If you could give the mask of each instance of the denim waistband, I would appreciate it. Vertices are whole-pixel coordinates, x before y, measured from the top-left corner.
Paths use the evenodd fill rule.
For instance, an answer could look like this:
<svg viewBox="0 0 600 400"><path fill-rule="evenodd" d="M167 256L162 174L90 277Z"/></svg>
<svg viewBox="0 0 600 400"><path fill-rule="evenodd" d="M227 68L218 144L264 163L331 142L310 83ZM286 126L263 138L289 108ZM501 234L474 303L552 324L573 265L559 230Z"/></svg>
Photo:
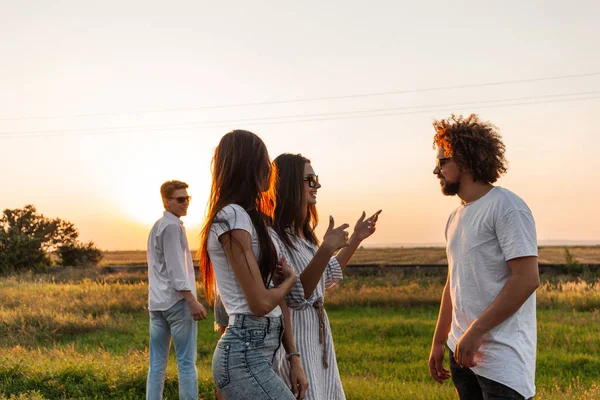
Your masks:
<svg viewBox="0 0 600 400"><path fill-rule="evenodd" d="M282 325L282 316L274 317L259 316L240 314L229 315L229 326L234 326L240 328L250 328L248 327L257 328L274 328L278 327Z"/></svg>

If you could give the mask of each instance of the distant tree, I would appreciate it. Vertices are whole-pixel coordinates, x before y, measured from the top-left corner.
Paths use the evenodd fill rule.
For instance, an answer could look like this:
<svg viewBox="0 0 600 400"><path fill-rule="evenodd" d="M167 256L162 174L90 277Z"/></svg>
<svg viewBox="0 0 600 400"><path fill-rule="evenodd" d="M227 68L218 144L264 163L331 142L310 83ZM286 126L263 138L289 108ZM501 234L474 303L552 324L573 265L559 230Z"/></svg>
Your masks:
<svg viewBox="0 0 600 400"><path fill-rule="evenodd" d="M91 242L83 243L78 242L73 244L67 244L59 247L57 252L62 261L63 265L74 266L82 266L97 265L103 256L102 251L95 247L94 243L90 241Z"/></svg>
<svg viewBox="0 0 600 400"><path fill-rule="evenodd" d="M41 248L41 241L37 238L19 234L14 231L6 231L0 229L0 273L4 273L23 270L40 270L50 265L51 261L49 257Z"/></svg>
<svg viewBox="0 0 600 400"><path fill-rule="evenodd" d="M58 247L67 244L71 244L77 242L78 233L73 223L59 219L50 219L41 214L38 214L35 206L31 205L27 205L22 209L5 209L0 219L0 226L5 232L9 232L34 238L39 240L43 251L48 252L52 252L56 251Z"/></svg>
<svg viewBox="0 0 600 400"><path fill-rule="evenodd" d="M565 264L566 266L571 268L580 266L580 265L579 261L575 259L575 258L567 247L564 248L565 254Z"/></svg>
<svg viewBox="0 0 600 400"><path fill-rule="evenodd" d="M51 254L58 256L64 265L81 265L94 264L100 261L102 254L92 242L85 244L78 242L78 232L73 223L58 218L50 219L38 213L34 205L27 205L21 209L5 209L0 217L0 272L9 272L30 269L37 270L45 268L52 264Z"/></svg>

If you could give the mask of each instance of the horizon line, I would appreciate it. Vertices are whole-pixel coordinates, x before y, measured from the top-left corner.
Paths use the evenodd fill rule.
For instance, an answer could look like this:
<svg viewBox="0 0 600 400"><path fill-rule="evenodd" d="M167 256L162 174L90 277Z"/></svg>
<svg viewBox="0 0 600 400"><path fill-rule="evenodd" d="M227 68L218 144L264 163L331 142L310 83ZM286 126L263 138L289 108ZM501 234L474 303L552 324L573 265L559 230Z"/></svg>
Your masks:
<svg viewBox="0 0 600 400"><path fill-rule="evenodd" d="M445 248L446 244L442 242L417 242L413 243L409 242L390 242L378 244L362 245L358 248L371 249L378 249L393 248L397 249L402 248L410 249L427 248ZM600 246L600 240L570 240L550 239L548 240L542 240L538 241L538 246L547 247L574 246ZM102 252L139 252L146 251L146 249L103 249ZM197 252L197 248L189 250L193 253Z"/></svg>

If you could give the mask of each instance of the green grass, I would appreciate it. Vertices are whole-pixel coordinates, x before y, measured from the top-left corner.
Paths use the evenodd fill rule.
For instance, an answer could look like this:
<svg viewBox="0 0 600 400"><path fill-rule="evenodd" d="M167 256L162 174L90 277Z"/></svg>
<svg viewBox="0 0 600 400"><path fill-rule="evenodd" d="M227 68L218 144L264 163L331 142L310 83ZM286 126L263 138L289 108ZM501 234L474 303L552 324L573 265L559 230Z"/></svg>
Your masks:
<svg viewBox="0 0 600 400"><path fill-rule="evenodd" d="M148 358L148 316L145 310L147 295L146 283L114 276L102 277L80 273L60 278L25 276L0 280L0 400L17 399L138 399L144 397ZM392 277L356 277L345 281L326 298L342 380L349 400L372 399L456 399L451 383L438 386L427 374L427 360L432 333L435 325L442 282L438 279L403 280ZM538 292L538 362L537 375L538 399L600 399L600 389L596 383L600 366L600 282L546 283ZM199 323L198 358L200 398L214 399L210 364L217 337L210 319ZM168 363L165 399L177 399L176 364L173 355Z"/></svg>

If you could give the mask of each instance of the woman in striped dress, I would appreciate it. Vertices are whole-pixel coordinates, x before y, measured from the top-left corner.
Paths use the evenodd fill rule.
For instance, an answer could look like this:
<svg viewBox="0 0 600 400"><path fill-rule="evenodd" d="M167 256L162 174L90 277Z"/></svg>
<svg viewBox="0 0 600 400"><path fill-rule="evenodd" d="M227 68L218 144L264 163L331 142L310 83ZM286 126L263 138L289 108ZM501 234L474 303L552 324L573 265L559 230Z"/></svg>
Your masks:
<svg viewBox="0 0 600 400"><path fill-rule="evenodd" d="M379 211L366 220L364 212L355 225L352 236L348 239L348 223L335 228L333 218L329 216L329 226L320 246L314 232L318 221L316 206L317 191L321 186L309 160L300 155L283 154L273 160L278 172L275 216L271 233L279 258L284 257L294 269L299 280L286 297L290 313L283 318L291 318L293 333L299 354L279 354L278 373L289 384L289 364L291 357L300 356L309 384L305 400L344 400L345 396L341 381L336 359L329 321L323 306L325 290L334 285L343 278L343 270L362 241L374 233Z"/></svg>

